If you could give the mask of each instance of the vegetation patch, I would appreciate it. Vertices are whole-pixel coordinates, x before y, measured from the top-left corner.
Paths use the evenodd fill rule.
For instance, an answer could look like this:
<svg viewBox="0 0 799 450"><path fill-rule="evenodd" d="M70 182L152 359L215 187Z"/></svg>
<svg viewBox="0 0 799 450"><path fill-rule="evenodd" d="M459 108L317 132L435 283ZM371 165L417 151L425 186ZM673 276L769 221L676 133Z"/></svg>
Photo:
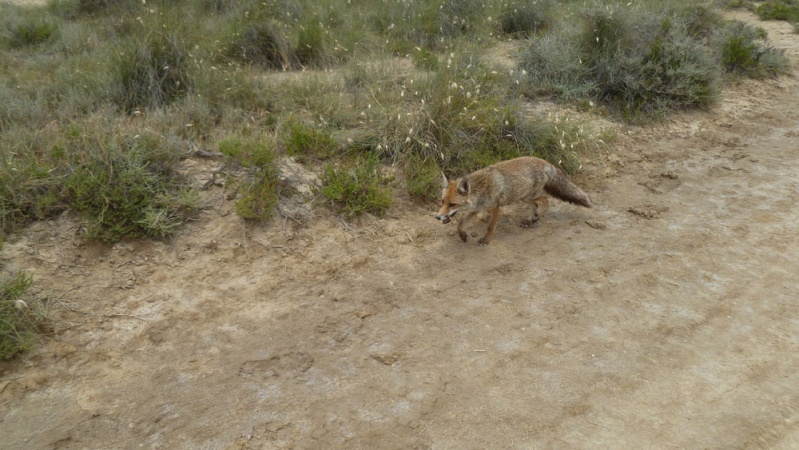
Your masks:
<svg viewBox="0 0 799 450"><path fill-rule="evenodd" d="M794 23L799 22L799 3L795 0L778 0L776 1L767 1L759 4L755 10L758 16L764 20L782 20Z"/></svg>
<svg viewBox="0 0 799 450"><path fill-rule="evenodd" d="M529 93L546 94L572 101L588 98L606 105L624 119L633 122L652 120L671 110L706 107L717 99L725 73L742 73L748 76L761 76L785 71L785 59L781 53L766 45L750 26L737 22L724 21L705 6L688 6L661 10L622 5L592 9L581 15L581 30L576 33L562 24L544 37L532 40L521 59L521 65L529 74Z"/></svg>

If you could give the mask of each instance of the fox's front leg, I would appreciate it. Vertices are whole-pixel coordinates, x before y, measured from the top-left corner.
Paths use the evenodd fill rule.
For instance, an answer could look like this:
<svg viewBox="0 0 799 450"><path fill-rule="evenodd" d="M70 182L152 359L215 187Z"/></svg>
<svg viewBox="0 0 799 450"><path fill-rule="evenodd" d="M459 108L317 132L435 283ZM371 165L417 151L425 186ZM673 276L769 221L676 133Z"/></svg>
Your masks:
<svg viewBox="0 0 799 450"><path fill-rule="evenodd" d="M457 228L459 235L463 242L467 242L468 238L468 235L464 229L465 224L476 214L475 210L470 212L466 213L463 217L459 222Z"/></svg>
<svg viewBox="0 0 799 450"><path fill-rule="evenodd" d="M496 206L497 207L492 208L490 212L491 216L487 232L485 236L484 236L478 241L480 245L488 245L493 237L498 219L500 207Z"/></svg>

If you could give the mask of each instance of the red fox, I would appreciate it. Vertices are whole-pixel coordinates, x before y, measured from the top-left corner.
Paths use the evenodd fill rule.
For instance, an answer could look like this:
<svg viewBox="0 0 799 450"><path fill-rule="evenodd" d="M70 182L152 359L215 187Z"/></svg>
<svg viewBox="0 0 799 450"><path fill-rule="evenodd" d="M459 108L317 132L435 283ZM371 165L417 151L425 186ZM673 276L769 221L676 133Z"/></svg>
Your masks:
<svg viewBox="0 0 799 450"><path fill-rule="evenodd" d="M595 207L588 195L570 181L560 169L546 161L533 157L520 157L492 165L455 180L449 180L442 172L442 206L435 218L447 224L458 211L464 214L457 227L460 238L465 242L469 239L464 229L465 224L480 211L490 211L491 216L486 234L479 241L479 245L487 245L493 237L501 206L521 201L529 203L532 208L531 218L520 223L522 227L529 227L537 222L548 203L546 193L568 202L590 208Z"/></svg>

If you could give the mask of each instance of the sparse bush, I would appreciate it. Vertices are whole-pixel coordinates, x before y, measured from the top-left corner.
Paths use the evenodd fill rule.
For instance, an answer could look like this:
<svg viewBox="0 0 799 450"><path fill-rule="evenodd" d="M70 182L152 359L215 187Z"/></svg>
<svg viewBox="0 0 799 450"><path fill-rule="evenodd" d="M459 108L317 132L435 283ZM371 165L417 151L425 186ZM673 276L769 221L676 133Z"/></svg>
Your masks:
<svg viewBox="0 0 799 450"><path fill-rule="evenodd" d="M324 166L321 193L345 214L350 217L366 213L383 216L393 202L391 190L386 183L390 180L380 172L378 159L372 155L368 155L340 165L328 164Z"/></svg>
<svg viewBox="0 0 799 450"><path fill-rule="evenodd" d="M40 327L47 318L47 304L26 294L32 283L32 277L21 271L14 273L4 271L0 276L0 360L10 359L32 348L36 336L40 331Z"/></svg>

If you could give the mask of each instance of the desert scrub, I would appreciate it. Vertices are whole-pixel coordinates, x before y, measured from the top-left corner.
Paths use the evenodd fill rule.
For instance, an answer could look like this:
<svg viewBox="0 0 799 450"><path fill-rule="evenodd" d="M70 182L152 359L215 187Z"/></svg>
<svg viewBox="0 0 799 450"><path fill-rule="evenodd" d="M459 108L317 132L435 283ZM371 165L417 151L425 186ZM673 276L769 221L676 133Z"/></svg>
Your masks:
<svg viewBox="0 0 799 450"><path fill-rule="evenodd" d="M322 195L347 216L352 217L366 212L380 217L384 215L393 202L392 192L387 184L391 179L381 173L377 157L373 155L365 155L344 163L336 164L330 163L324 166L322 179L323 185L321 189Z"/></svg>
<svg viewBox="0 0 799 450"><path fill-rule="evenodd" d="M247 169L246 174L240 177L235 183L238 193L235 208L238 215L244 219L265 221L271 218L279 200L281 187L279 179L279 169L275 161L276 155L270 141L249 136L233 135L228 137L219 143L219 151L228 156L231 162Z"/></svg>
<svg viewBox="0 0 799 450"><path fill-rule="evenodd" d="M35 342L36 335L40 333L40 327L46 320L48 311L47 303L27 294L32 282L32 277L21 271L11 272L3 269L0 273L0 360L6 360L14 357L32 348Z"/></svg>

